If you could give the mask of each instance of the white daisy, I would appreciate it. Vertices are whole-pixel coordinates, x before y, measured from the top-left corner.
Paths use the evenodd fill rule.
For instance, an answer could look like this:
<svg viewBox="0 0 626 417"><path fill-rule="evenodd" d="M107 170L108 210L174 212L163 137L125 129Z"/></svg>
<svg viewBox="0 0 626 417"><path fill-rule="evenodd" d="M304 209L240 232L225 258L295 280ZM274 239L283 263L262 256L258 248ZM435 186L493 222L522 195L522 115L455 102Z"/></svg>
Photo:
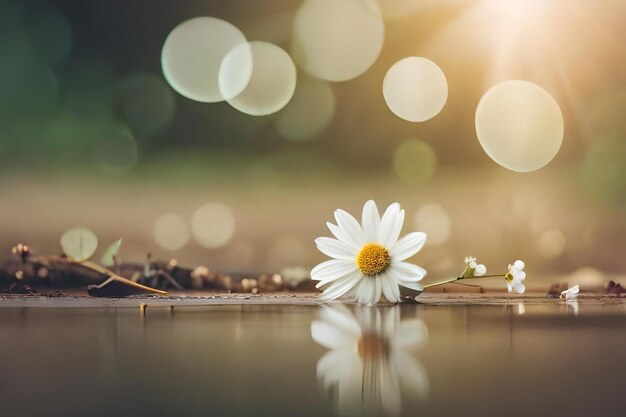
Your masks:
<svg viewBox="0 0 626 417"><path fill-rule="evenodd" d="M525 266L524 262L520 260L516 260L513 265L509 265L508 268L509 272L505 274L505 278L507 281L507 289L509 293L513 291L521 294L525 292L525 285L522 283L526 276L526 274L523 270Z"/></svg>
<svg viewBox="0 0 626 417"><path fill-rule="evenodd" d="M369 200L364 204L361 225L353 216L341 209L336 210L334 214L337 224L326 223L336 239L321 236L315 240L318 250L334 259L318 264L311 272L311 279L321 281L315 286L319 288L328 285L320 297L326 302L347 295L354 297L361 304L373 305L379 302L382 294L389 302L400 302L399 285L421 292L424 288L419 283L427 273L425 269L404 261L418 252L424 245L427 234L420 232L411 233L399 239L405 214L398 203L391 204L381 218L374 200Z"/></svg>
<svg viewBox="0 0 626 417"><path fill-rule="evenodd" d="M407 392L424 399L428 393L428 377L425 370L410 353L425 345L428 340L428 328L418 319L400 321L400 306L380 309L364 307L357 307L356 317L343 305L323 306L319 319L310 324L312 336L315 341L330 350L317 362L317 376L320 383L327 391L331 391L329 396L333 399L340 415L398 415L401 411L402 401L401 392Z"/></svg>

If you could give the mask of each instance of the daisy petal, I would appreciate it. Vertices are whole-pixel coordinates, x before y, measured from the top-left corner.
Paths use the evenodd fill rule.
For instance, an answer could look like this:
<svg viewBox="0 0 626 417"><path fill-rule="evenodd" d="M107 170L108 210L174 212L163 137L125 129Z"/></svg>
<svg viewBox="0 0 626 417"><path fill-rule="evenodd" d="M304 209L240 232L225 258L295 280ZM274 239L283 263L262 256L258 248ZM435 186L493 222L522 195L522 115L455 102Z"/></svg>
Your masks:
<svg viewBox="0 0 626 417"><path fill-rule="evenodd" d="M388 248L393 247L397 241L403 225L404 219L404 210L400 210L400 205L397 203L392 203L385 212L381 220L378 241L379 243Z"/></svg>
<svg viewBox="0 0 626 417"><path fill-rule="evenodd" d="M367 304L372 296L372 295L375 290L375 282L369 276L361 281L359 286L356 291L356 299L359 304Z"/></svg>
<svg viewBox="0 0 626 417"><path fill-rule="evenodd" d="M356 245L350 237L346 236L342 229L338 226L327 221L327 226L333 235L340 241L351 247L356 251L360 249L360 247Z"/></svg>
<svg viewBox="0 0 626 417"><path fill-rule="evenodd" d="M403 351L398 351L393 358L393 364L398 372L398 376L403 387L408 389L417 396L417 398L423 399L427 398L429 390L429 383L427 371L422 366L415 358Z"/></svg>
<svg viewBox="0 0 626 417"><path fill-rule="evenodd" d="M358 271L355 268L354 270L348 273L341 275L337 275L321 280L316 284L315 288L319 289L333 282L342 280L346 278L348 276Z"/></svg>
<svg viewBox="0 0 626 417"><path fill-rule="evenodd" d="M422 285L417 282L398 281L397 284L410 289L415 290L413 291L423 292L424 288Z"/></svg>
<svg viewBox="0 0 626 417"><path fill-rule="evenodd" d="M359 282L363 276L360 272L356 271L356 272L349 274L342 278L335 281L321 294L320 298L324 301L330 301L338 298L344 295L353 287Z"/></svg>
<svg viewBox="0 0 626 417"><path fill-rule="evenodd" d="M516 260L513 265L513 266L519 270L523 270L525 266L525 263L521 260Z"/></svg>
<svg viewBox="0 0 626 417"><path fill-rule="evenodd" d="M358 283L355 285L349 290L344 294L344 297L352 299L356 299L356 295L359 285Z"/></svg>
<svg viewBox="0 0 626 417"><path fill-rule="evenodd" d="M428 329L420 319L410 319L408 320L401 321L393 335L391 342L394 348L409 351L414 351L427 343L428 339Z"/></svg>
<svg viewBox="0 0 626 417"><path fill-rule="evenodd" d="M382 292L382 278L380 275L375 277L375 289L374 293L373 293L369 303L370 306L378 303L380 300Z"/></svg>
<svg viewBox="0 0 626 417"><path fill-rule="evenodd" d="M392 225L392 221L398 216L400 209L399 203L391 203L385 211L382 216L379 230L378 243L383 244L384 240L390 229Z"/></svg>
<svg viewBox="0 0 626 417"><path fill-rule="evenodd" d="M325 286L330 283L337 281L337 283L346 279L347 277L352 275L356 273L361 274L356 267L352 266L349 272L344 273L340 275L339 274L333 275L321 280L317 283L315 287L319 289L320 288ZM342 262L346 262L348 261L344 261Z"/></svg>
<svg viewBox="0 0 626 417"><path fill-rule="evenodd" d="M356 341L361 335L361 328L351 312L342 304L334 306L324 305L320 313L320 317L324 322L329 323L341 330L342 332L353 336Z"/></svg>
<svg viewBox="0 0 626 417"><path fill-rule="evenodd" d="M363 207L361 224L363 229L364 237L366 242L376 242L378 235L379 228L380 224L380 216L376 204L373 200L368 200Z"/></svg>
<svg viewBox="0 0 626 417"><path fill-rule="evenodd" d="M426 275L426 270L416 265L406 262L393 262L388 271L388 272L391 277L397 281L412 282L417 282L423 279Z"/></svg>
<svg viewBox="0 0 626 417"><path fill-rule="evenodd" d="M314 321L311 325L311 333L314 340L319 344L329 349L338 349L350 344L354 339L353 335L347 334L341 329L329 323L318 321Z"/></svg>
<svg viewBox="0 0 626 417"><path fill-rule="evenodd" d="M391 248L390 254L394 260L398 261L402 261L416 254L423 246L426 240L426 234L421 232L414 232L408 234L396 242L396 244Z"/></svg>
<svg viewBox="0 0 626 417"><path fill-rule="evenodd" d="M337 350L329 350L318 362L316 368L316 374L318 379L324 388L328 390L342 381L349 381L354 380L353 377L354 370L360 368L360 360L359 355L354 353L355 346L352 349L348 347ZM356 340L352 343L356 346Z"/></svg>
<svg viewBox="0 0 626 417"><path fill-rule="evenodd" d="M323 280L336 279L356 270L357 266L354 262L343 260L333 259L320 263L311 270L311 278L314 280Z"/></svg>
<svg viewBox="0 0 626 417"><path fill-rule="evenodd" d="M349 239L351 244L356 247L362 247L366 243L362 228L355 218L344 210L337 209L334 213L337 224L342 230L343 234Z"/></svg>
<svg viewBox="0 0 626 417"><path fill-rule="evenodd" d="M571 299L576 298L580 290L578 285L576 285L566 290L561 292L561 298L565 297L567 299Z"/></svg>
<svg viewBox="0 0 626 417"><path fill-rule="evenodd" d="M525 285L520 282L515 285L514 286L514 290L519 294L521 294L525 292Z"/></svg>
<svg viewBox="0 0 626 417"><path fill-rule="evenodd" d="M382 291L386 299L390 302L395 303L400 302L400 292L397 283L390 277L385 273L382 277Z"/></svg>
<svg viewBox="0 0 626 417"><path fill-rule="evenodd" d="M348 352L352 353L347 349L341 349L339 350L330 350L317 362L316 369L316 373L319 381L325 389L329 389L341 379L342 373L339 365L344 358L341 356L345 356Z"/></svg>
<svg viewBox="0 0 626 417"><path fill-rule="evenodd" d="M325 237L320 237L315 240L317 248L323 253L330 257L339 259L348 260L356 260L356 254L354 250L348 245L336 239Z"/></svg>

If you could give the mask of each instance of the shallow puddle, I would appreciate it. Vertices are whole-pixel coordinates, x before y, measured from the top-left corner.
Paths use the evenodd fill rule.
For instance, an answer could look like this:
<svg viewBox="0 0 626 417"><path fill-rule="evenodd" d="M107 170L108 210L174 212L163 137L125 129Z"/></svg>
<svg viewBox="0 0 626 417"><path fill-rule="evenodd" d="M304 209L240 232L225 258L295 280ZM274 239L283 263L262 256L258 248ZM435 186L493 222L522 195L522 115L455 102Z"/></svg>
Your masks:
<svg viewBox="0 0 626 417"><path fill-rule="evenodd" d="M3 416L163 416L178 415L223 416L442 415L491 416L620 415L626 405L623 389L626 382L626 310L624 305L530 305L507 306L402 306L374 308L346 306L228 306L181 308L149 308L144 316L136 309L0 308L0 387Z"/></svg>

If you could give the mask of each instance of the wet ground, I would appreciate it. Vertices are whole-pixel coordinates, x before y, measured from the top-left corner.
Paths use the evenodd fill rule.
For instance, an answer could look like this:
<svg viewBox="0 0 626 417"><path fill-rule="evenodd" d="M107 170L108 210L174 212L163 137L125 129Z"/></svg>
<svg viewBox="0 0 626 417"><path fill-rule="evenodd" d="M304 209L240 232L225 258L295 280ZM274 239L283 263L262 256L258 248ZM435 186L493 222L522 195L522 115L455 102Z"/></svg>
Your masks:
<svg viewBox="0 0 626 417"><path fill-rule="evenodd" d="M334 415L477 416L622 416L626 402L623 392L626 381L626 308L621 300L539 303L518 301L506 304L486 305L407 305L378 307L261 304L176 307L152 305L142 314L137 307L48 308L0 307L0 384L2 416L160 416L181 415L214 416L330 416Z"/></svg>

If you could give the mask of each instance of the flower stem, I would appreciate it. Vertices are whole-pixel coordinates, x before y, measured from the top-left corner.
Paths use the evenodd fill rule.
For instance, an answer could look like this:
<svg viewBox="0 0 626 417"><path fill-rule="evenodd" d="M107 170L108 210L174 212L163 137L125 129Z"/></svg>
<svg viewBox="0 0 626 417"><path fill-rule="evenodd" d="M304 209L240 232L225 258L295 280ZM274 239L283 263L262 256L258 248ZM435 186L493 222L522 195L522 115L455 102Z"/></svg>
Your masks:
<svg viewBox="0 0 626 417"><path fill-rule="evenodd" d="M486 275L470 277L464 278L467 279L476 279L481 278L498 277L502 277L505 275L503 274L486 274Z"/></svg>
<svg viewBox="0 0 626 417"><path fill-rule="evenodd" d="M422 287L427 288L428 288L456 281L456 280L463 279L460 277L453 277L455 278L450 278L446 280L438 282L431 284L425 285Z"/></svg>
<svg viewBox="0 0 626 417"><path fill-rule="evenodd" d="M424 285L424 288L428 288L436 286L454 282L455 281L463 279L463 280L468 279L476 279L494 277L498 277L505 276L502 274L489 274L491 275L486 275L470 277L462 278L464 277L459 277L449 278L443 281L437 282L432 284Z"/></svg>

